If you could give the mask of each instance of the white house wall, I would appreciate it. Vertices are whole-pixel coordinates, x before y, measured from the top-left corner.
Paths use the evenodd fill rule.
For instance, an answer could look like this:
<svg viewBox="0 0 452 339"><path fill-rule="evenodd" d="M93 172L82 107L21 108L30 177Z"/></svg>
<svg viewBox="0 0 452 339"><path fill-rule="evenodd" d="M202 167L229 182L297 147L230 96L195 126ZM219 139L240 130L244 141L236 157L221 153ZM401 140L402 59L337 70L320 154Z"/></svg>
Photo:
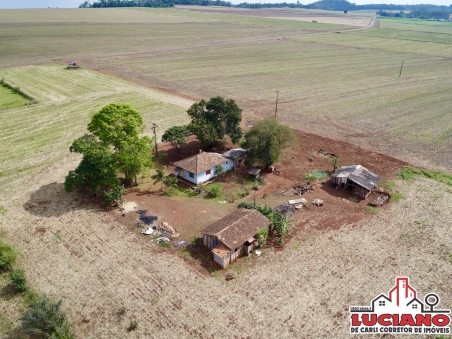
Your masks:
<svg viewBox="0 0 452 339"><path fill-rule="evenodd" d="M215 167L213 167L209 170L212 172L208 175L207 176L206 171L198 174L198 175L194 174L194 178L190 178L189 173L186 169L183 173L183 178L188 181L193 183L196 184L202 183L211 179L215 177ZM227 160L226 162L220 165L221 166L223 167L224 171L225 172L232 169L234 164L233 160Z"/></svg>

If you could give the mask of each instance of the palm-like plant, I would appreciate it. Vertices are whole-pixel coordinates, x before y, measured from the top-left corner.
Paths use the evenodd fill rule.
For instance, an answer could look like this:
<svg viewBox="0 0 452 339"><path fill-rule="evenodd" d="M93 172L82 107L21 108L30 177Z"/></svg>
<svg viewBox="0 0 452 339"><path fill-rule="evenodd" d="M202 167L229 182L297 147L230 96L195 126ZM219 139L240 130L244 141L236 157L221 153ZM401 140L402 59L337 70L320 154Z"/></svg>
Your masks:
<svg viewBox="0 0 452 339"><path fill-rule="evenodd" d="M25 313L22 319L23 324L22 328L22 332L48 339L75 339L75 335L73 332L64 312L60 309L62 301L56 302L51 301L44 293L42 299L33 304L29 311Z"/></svg>
<svg viewBox="0 0 452 339"><path fill-rule="evenodd" d="M154 179L154 185L158 183L159 181L161 184L161 190L163 193L163 183L165 182L165 178L166 178L164 169L156 169L156 174L150 177L153 179Z"/></svg>
<svg viewBox="0 0 452 339"><path fill-rule="evenodd" d="M177 183L178 181L176 177L174 177L166 176L163 181L168 187L177 189L178 187Z"/></svg>

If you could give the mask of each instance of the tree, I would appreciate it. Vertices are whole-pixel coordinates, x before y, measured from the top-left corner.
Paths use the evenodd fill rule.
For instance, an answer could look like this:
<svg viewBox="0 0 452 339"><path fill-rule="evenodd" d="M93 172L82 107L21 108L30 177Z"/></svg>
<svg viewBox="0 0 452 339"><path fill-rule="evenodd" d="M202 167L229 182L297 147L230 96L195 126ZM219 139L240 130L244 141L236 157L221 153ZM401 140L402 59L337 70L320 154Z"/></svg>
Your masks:
<svg viewBox="0 0 452 339"><path fill-rule="evenodd" d="M340 159L339 156L336 156L332 159L330 159L330 162L333 166L333 173L335 173L338 168L340 163Z"/></svg>
<svg viewBox="0 0 452 339"><path fill-rule="evenodd" d="M120 182L117 177L115 160L111 151L107 145L98 142L93 135L86 134L74 141L70 148L70 152L74 152L82 154L83 158L80 164L74 171L70 171L65 180L64 186L67 192L72 192L78 187L87 189L93 192L102 191L109 187L119 186Z"/></svg>
<svg viewBox="0 0 452 339"><path fill-rule="evenodd" d="M170 176L165 176L165 179L164 177L163 181L167 187L177 189L178 187L177 182L178 184L178 179L176 177Z"/></svg>
<svg viewBox="0 0 452 339"><path fill-rule="evenodd" d="M294 132L288 127L283 125L278 122L277 118L273 117L269 117L260 121L245 134L244 142L240 146L248 150L245 162L248 167L257 164L267 167L278 161L282 153L283 149L287 148L290 144L294 143L296 139Z"/></svg>
<svg viewBox="0 0 452 339"><path fill-rule="evenodd" d="M125 141L131 138L138 138L139 133L143 132L145 127L141 115L129 105L120 103L113 103L104 107L93 116L91 121L88 125L88 130L106 145L114 147L115 150L119 150L121 146L121 142Z"/></svg>
<svg viewBox="0 0 452 339"><path fill-rule="evenodd" d="M118 171L124 173L126 180L135 180L135 185L137 185L137 175L142 172L146 168L152 168L154 164L152 154L154 138L150 138L147 136L141 137L143 138L133 137L121 142L119 151L115 154L116 165Z"/></svg>
<svg viewBox="0 0 452 339"><path fill-rule="evenodd" d="M150 177L153 179L154 179L154 185L158 183L159 181L161 184L161 190L163 193L163 183L165 182L165 178L166 178L164 169L156 169L156 174Z"/></svg>
<svg viewBox="0 0 452 339"><path fill-rule="evenodd" d="M153 138L145 137L139 137L139 133L145 129L141 115L130 106L125 104L109 104L96 113L88 125L88 130L93 134L87 134L75 140L71 146L70 151L82 154L83 158L80 164L74 171L70 171L65 181L65 191L72 192L77 188L85 188L93 192L102 192L106 201L116 200L125 191L119 187L118 173L124 173L126 180L130 182L134 179L136 184L138 174L143 172L147 168L153 168L153 158L151 154L153 147Z"/></svg>
<svg viewBox="0 0 452 339"><path fill-rule="evenodd" d="M226 135L228 135L234 144L238 142L242 136L242 131L239 125L242 119L241 114L242 111L232 99L225 100L221 97L214 97L207 102L204 100L194 104L188 109L187 113L192 119L188 127L191 133L196 135L201 142L202 146L209 145L219 141L224 141Z"/></svg>
<svg viewBox="0 0 452 339"><path fill-rule="evenodd" d="M190 131L188 130L187 126L173 126L166 130L162 136L162 142L170 142L172 146L177 152L180 157L181 144L182 145L186 143L186 138L190 135Z"/></svg>

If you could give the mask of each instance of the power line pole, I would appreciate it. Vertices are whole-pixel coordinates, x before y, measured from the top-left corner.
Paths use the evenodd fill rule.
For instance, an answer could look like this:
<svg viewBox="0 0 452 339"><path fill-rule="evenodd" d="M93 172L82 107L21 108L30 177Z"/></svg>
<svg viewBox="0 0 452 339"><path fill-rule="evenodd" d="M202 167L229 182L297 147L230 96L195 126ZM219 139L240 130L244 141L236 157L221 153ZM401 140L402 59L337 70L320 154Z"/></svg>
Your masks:
<svg viewBox="0 0 452 339"><path fill-rule="evenodd" d="M278 97L279 93L280 92L276 91L277 94L276 99L275 114L275 118L277 116L278 102Z"/></svg>
<svg viewBox="0 0 452 339"><path fill-rule="evenodd" d="M157 160L157 150L158 152L157 144L156 129L158 127L157 124L153 123L152 122L153 127L152 125L153 132L155 139L155 157Z"/></svg>

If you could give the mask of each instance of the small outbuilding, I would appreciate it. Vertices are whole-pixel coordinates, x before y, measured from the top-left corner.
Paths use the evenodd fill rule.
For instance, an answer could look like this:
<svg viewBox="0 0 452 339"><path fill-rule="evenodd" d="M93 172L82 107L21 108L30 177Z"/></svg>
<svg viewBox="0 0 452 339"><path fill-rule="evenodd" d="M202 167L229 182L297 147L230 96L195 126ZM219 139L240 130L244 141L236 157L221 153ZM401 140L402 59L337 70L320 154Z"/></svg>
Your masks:
<svg viewBox="0 0 452 339"><path fill-rule="evenodd" d="M244 255L249 255L257 244L257 234L259 230L272 224L269 219L256 210L242 209L237 210L214 223L209 226L202 231L203 237L203 245L211 249L214 256L214 262L224 269L236 259Z"/></svg>
<svg viewBox="0 0 452 339"><path fill-rule="evenodd" d="M367 198L373 189L377 187L377 184L381 181L381 177L375 174L364 167L360 165L353 165L349 166L344 166L331 175L331 179L332 185L336 186L336 188L346 189L350 188L352 189L352 193L358 195L363 198Z"/></svg>
<svg viewBox="0 0 452 339"><path fill-rule="evenodd" d="M234 161L234 170L236 170L236 168L244 163L245 155L247 151L248 150L246 150L242 148L238 148L236 149L232 149L224 153L223 152L223 156Z"/></svg>
<svg viewBox="0 0 452 339"><path fill-rule="evenodd" d="M211 152L203 152L187 158L173 163L176 167L172 174L180 177L196 185L208 181L216 176L215 172L217 166L222 166L224 172L232 169L234 164L233 160L227 158L220 154Z"/></svg>

